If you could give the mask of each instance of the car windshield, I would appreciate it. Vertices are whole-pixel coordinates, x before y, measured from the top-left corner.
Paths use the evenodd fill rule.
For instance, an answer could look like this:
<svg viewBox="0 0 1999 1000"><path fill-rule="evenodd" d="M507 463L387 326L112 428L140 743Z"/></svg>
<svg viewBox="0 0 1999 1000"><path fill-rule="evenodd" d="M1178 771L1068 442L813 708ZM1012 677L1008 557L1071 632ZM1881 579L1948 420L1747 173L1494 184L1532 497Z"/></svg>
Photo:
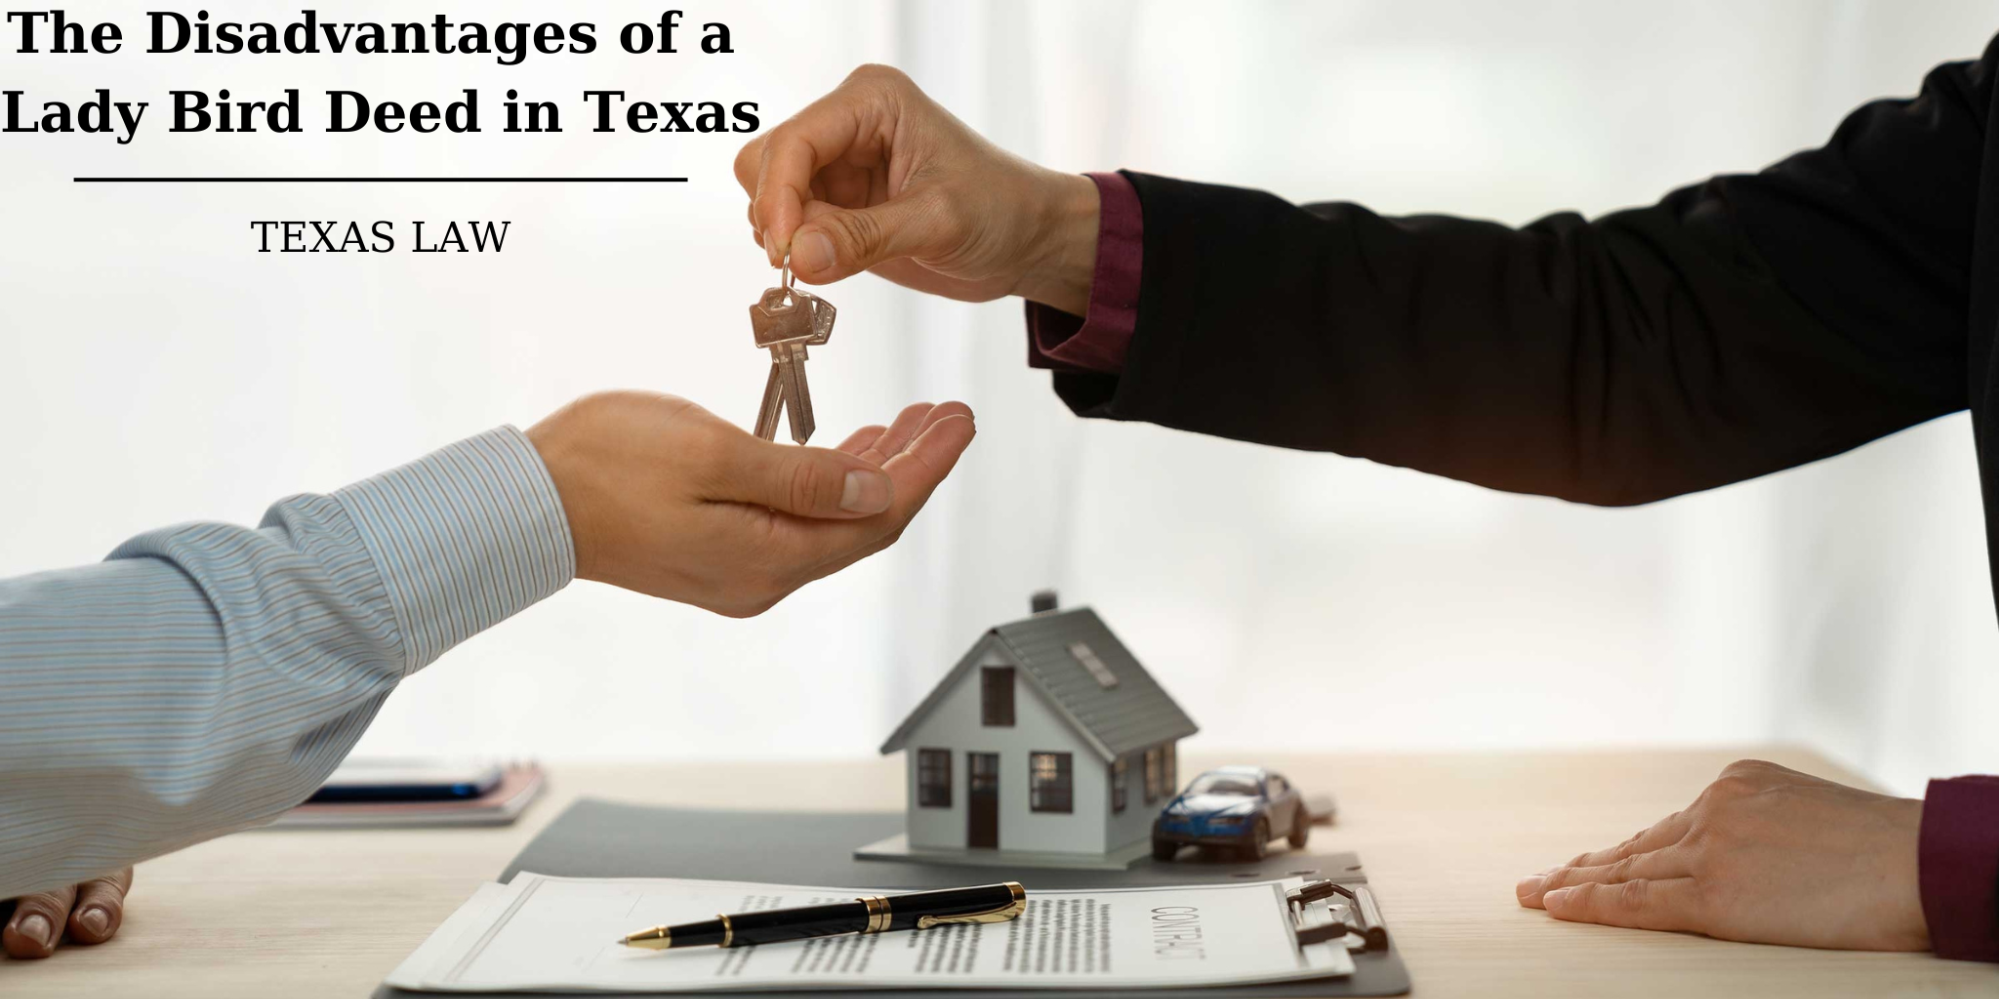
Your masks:
<svg viewBox="0 0 1999 1000"><path fill-rule="evenodd" d="M1207 773L1198 778L1188 787L1187 795L1233 795L1253 797L1259 794L1255 780L1246 776L1216 773Z"/></svg>

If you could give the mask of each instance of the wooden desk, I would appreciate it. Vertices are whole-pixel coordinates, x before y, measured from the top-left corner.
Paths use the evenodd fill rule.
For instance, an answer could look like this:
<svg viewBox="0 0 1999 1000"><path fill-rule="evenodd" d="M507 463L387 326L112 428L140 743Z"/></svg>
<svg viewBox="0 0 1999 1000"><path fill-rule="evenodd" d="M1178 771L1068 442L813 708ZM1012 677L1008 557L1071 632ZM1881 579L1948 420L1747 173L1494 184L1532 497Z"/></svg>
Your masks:
<svg viewBox="0 0 1999 1000"><path fill-rule="evenodd" d="M1421 995L1999 995L1999 968L1912 955L1845 953L1725 943L1696 937L1560 923L1514 903L1514 881L1584 850L1612 844L1687 803L1730 760L1747 754L1722 751L1293 757L1266 759L1308 788L1340 796L1340 825L1314 836L1314 847L1358 849L1368 866ZM45 962L0 962L0 995L364 996L438 924L576 796L591 795L688 805L765 808L778 804L822 810L901 809L904 783L899 761L832 764L561 766L552 768L552 791L513 829L459 831L264 831L231 836L141 866L123 932L107 947L66 949ZM1855 780L1808 751L1762 750L1758 755L1829 777ZM1224 762L1189 753L1181 773Z"/></svg>

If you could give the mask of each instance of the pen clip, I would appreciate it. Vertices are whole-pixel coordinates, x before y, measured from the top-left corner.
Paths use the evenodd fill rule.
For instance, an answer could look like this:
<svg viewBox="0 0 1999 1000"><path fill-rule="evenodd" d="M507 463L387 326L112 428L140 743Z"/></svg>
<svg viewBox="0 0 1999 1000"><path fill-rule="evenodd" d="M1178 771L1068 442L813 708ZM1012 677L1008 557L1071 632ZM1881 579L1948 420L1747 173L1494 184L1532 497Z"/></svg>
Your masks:
<svg viewBox="0 0 1999 1000"><path fill-rule="evenodd" d="M1020 916L1026 908L1025 889L1018 883L1006 883L1012 894L1012 900L1006 904L991 910L948 916L941 916L926 914L917 919L916 929L926 929L945 924L971 924L1004 922Z"/></svg>

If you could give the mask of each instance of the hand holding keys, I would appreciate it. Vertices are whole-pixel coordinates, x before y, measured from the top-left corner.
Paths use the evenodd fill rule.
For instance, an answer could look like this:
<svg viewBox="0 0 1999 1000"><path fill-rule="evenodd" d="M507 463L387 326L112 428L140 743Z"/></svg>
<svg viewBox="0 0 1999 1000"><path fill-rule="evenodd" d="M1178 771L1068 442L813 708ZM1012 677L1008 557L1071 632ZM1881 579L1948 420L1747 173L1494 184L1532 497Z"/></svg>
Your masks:
<svg viewBox="0 0 1999 1000"><path fill-rule="evenodd" d="M755 431L764 440L775 440L780 408L788 413L792 439L799 445L807 443L815 428L809 389L804 367L808 346L825 344L829 338L837 311L829 302L793 287L788 255L784 262L782 285L768 289L750 309L755 345L771 350L772 362Z"/></svg>

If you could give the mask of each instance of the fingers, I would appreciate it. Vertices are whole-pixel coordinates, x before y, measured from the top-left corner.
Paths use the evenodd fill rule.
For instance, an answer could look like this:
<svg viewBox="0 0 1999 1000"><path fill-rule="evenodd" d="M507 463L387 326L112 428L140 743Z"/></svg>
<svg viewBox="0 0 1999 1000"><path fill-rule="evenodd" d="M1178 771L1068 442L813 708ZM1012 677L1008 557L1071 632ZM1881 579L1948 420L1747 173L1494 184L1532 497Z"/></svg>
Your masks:
<svg viewBox="0 0 1999 1000"><path fill-rule="evenodd" d="M902 452L928 424L938 407L928 403L916 403L905 407L893 422L878 435L877 439L857 453L861 457L878 465L885 465L889 459Z"/></svg>
<svg viewBox="0 0 1999 1000"><path fill-rule="evenodd" d="M950 472L976 435L976 427L969 407L956 402L939 405L925 418L922 429L910 443L888 460L884 467L896 484L896 501L883 516L894 519L897 532L911 520Z"/></svg>
<svg viewBox="0 0 1999 1000"><path fill-rule="evenodd" d="M771 133L767 132L749 141L739 150L733 165L733 170L740 185L748 195L754 196L762 167L764 152ZM753 228L760 228L755 200L751 200L748 210L748 220Z"/></svg>
<svg viewBox="0 0 1999 1000"><path fill-rule="evenodd" d="M972 411L968 405L957 401L951 401L934 407L925 417L919 427L915 440L921 440L931 427L944 420L955 417L971 420L975 419ZM907 451L909 446L905 445L903 450Z"/></svg>
<svg viewBox="0 0 1999 1000"><path fill-rule="evenodd" d="M74 942L87 945L98 944L111 939L121 927L124 902L131 885L133 870L129 867L119 873L85 883L78 887L77 896L68 923L69 934Z"/></svg>
<svg viewBox="0 0 1999 1000"><path fill-rule="evenodd" d="M836 450L859 456L876 442L887 429L881 425L869 425L854 432L838 446Z"/></svg>
<svg viewBox="0 0 1999 1000"><path fill-rule="evenodd" d="M12 917L0 932L0 949L14 959L35 959L48 957L56 948L76 897L76 887L72 885L60 890L20 897Z"/></svg>
<svg viewBox="0 0 1999 1000"><path fill-rule="evenodd" d="M888 458L883 467L894 483L894 501L888 510L874 517L846 522L807 524L806 544L813 550L821 577L892 544L950 472L977 433L970 407L955 402L940 405L923 414L922 429L907 446Z"/></svg>
<svg viewBox="0 0 1999 1000"><path fill-rule="evenodd" d="M1515 889L1521 906L1544 907L1545 895L1562 888L1592 883L1615 884L1636 880L1657 880L1691 876L1692 872L1682 852L1670 847L1659 851L1630 855L1604 865L1585 867L1563 867L1521 880Z"/></svg>
<svg viewBox="0 0 1999 1000"><path fill-rule="evenodd" d="M796 230L790 243L792 271L800 280L815 284L830 283L897 259L922 255L961 240L962 234L953 232L952 213L946 210L944 200L933 192L910 193L874 206L857 209L838 209L820 213Z"/></svg>
<svg viewBox="0 0 1999 1000"><path fill-rule="evenodd" d="M835 90L743 148L734 164L739 182L752 196L752 225L762 231L765 250L774 267L791 248L793 234L803 220L804 206L811 198L811 184L818 171L854 150L872 145L886 146L887 139L879 134L877 123L895 113L881 99L880 79L895 72L878 67L863 67Z"/></svg>
<svg viewBox="0 0 1999 1000"><path fill-rule="evenodd" d="M1663 849L1679 842L1691 827L1692 818L1685 810L1675 813L1612 848L1582 854L1569 861L1565 867L1576 868L1588 868L1612 864L1632 855Z"/></svg>
<svg viewBox="0 0 1999 1000"><path fill-rule="evenodd" d="M1691 876L1658 880L1638 879L1615 884L1585 883L1549 892L1544 898L1544 907L1550 915L1558 919L1640 929L1671 931L1695 930L1699 924L1698 891Z"/></svg>
<svg viewBox="0 0 1999 1000"><path fill-rule="evenodd" d="M132 881L133 870L129 867L113 875L55 891L25 896L17 900L13 914L0 933L0 949L14 959L36 959L48 957L57 949L66 928L74 943L88 945L102 943L114 936L122 923L123 903Z"/></svg>
<svg viewBox="0 0 1999 1000"><path fill-rule="evenodd" d="M730 436L726 452L720 458L711 499L749 503L806 518L859 518L878 514L890 508L896 488L889 474L860 455L846 451L781 445L742 434Z"/></svg>

